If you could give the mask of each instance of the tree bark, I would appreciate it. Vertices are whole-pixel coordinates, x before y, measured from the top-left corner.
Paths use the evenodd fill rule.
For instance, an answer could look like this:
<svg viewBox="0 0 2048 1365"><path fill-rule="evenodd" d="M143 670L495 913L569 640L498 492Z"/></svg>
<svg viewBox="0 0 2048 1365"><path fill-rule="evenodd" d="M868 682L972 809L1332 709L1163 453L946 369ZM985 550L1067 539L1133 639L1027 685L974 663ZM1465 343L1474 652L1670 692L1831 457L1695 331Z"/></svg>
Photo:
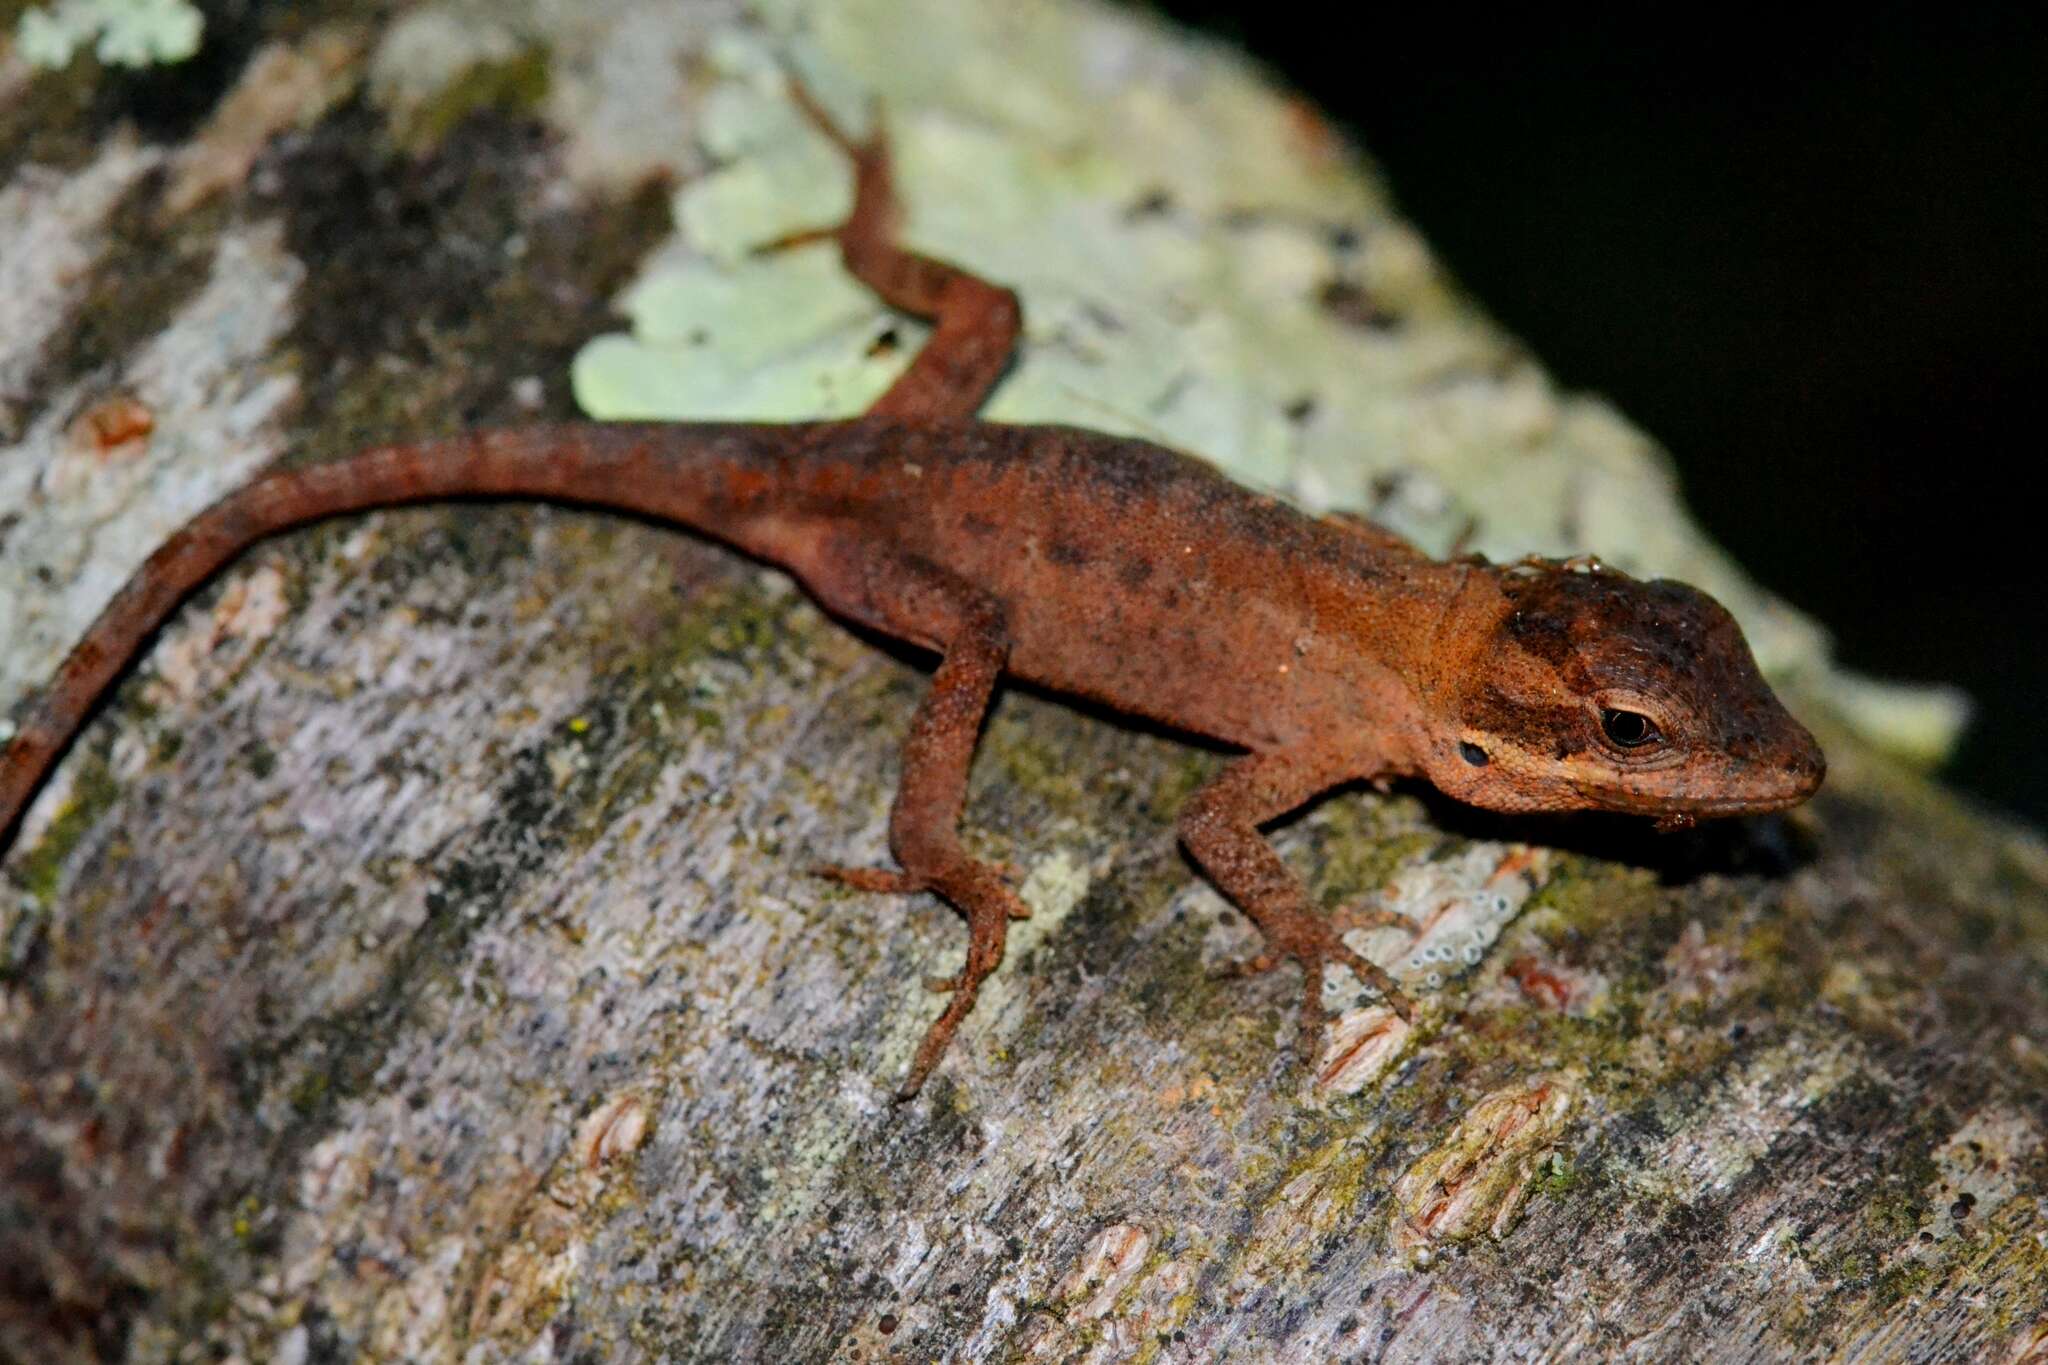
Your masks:
<svg viewBox="0 0 2048 1365"><path fill-rule="evenodd" d="M0 57L0 704L34 688L119 580L174 526L266 460L322 458L373 436L645 406L633 376L794 417L858 406L911 330L814 258L748 253L811 213L830 219L836 184L777 128L776 55L846 106L881 92L904 149L914 238L1023 288L1029 351L998 411L1157 433L1306 498L1366 506L1440 549L1458 536L1504 552L1588 549L1708 579L1827 741L1829 788L1786 816L1657 838L1629 823L1492 821L1418 791L1341 793L1283 827L1279 844L1335 905L1366 895L1417 919L1358 939L1426 1001L1402 1028L1370 1000L1333 987L1331 1050L1291 1065L1296 979L1215 979L1252 930L1192 870L1172 840L1179 804L1220 754L1020 692L990 722L969 799L969 843L1026 868L1035 914L917 1101L890 1100L965 934L937 902L851 894L808 876L818 861L881 862L897 747L926 662L826 621L787 581L682 533L593 514L506 505L342 519L254 550L183 611L94 719L0 863L0 1353L19 1360L2048 1359L2048 851L2037 837L1967 808L1857 729L1817 632L1741 577L1686 521L1646 440L1594 403L1561 395L1431 265L1335 136L1224 53L1085 4L291 5L220 20L188 67L127 74ZM688 293L713 331L663 334L650 297Z"/></svg>

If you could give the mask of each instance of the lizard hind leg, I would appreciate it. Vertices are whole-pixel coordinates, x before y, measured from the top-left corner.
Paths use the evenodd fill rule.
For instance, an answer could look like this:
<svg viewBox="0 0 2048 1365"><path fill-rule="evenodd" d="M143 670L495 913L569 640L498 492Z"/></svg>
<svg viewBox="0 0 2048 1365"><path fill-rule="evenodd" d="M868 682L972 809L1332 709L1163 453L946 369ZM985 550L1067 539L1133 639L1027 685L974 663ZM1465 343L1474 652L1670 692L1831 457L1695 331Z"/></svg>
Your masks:
<svg viewBox="0 0 2048 1365"><path fill-rule="evenodd" d="M897 240L902 213L894 189L892 156L878 111L871 116L872 132L862 140L841 128L799 79L789 76L790 96L811 123L846 156L854 171L856 197L848 218L835 229L798 233L769 245L769 250L830 238L838 243L846 268L889 306L935 323L934 332L901 375L867 411L869 416L925 421L964 420L973 417L1009 363L1021 331L1021 310L1015 293L957 266L904 249Z"/></svg>
<svg viewBox="0 0 2048 1365"><path fill-rule="evenodd" d="M966 919L970 935L965 964L957 976L928 983L952 996L921 1042L897 1097L906 1100L918 1092L976 1002L981 983L1002 962L1009 919L1028 917L1028 909L1007 882L1016 869L972 858L961 845L957 829L965 798L968 772L981 726L1009 651L998 606L984 596L933 570L906 569L916 593L938 592L951 599L957 624L929 690L917 709L902 754L902 770L890 820L890 848L901 870L823 866L817 873L858 889L887 893L934 892Z"/></svg>

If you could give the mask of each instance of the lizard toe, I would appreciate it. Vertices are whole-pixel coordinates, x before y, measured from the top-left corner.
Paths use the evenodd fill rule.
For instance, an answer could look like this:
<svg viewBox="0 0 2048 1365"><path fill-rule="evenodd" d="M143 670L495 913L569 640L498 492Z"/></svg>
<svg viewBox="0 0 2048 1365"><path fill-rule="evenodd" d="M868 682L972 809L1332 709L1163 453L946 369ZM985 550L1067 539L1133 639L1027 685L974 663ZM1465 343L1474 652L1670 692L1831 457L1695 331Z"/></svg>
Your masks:
<svg viewBox="0 0 2048 1365"><path fill-rule="evenodd" d="M1330 916L1329 923L1334 931L1340 934L1351 930L1390 927L1406 930L1413 936L1417 928L1415 921L1408 916L1396 911L1374 906L1350 906L1338 910Z"/></svg>
<svg viewBox="0 0 2048 1365"><path fill-rule="evenodd" d="M927 879L901 870L828 864L815 866L810 870L812 875L860 890L886 894L911 894L929 889L930 884Z"/></svg>

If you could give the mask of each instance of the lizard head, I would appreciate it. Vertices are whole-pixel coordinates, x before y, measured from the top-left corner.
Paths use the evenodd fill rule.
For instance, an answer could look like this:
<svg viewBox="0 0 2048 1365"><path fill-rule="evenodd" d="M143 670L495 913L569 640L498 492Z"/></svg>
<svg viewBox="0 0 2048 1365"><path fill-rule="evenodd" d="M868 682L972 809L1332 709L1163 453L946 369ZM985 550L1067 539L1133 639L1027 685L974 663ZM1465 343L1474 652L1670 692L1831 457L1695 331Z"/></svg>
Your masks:
<svg viewBox="0 0 2048 1365"><path fill-rule="evenodd" d="M1601 809L1655 816L1663 827L1683 827L1695 817L1752 813L1792 806L1812 795L1825 775L1825 759L1812 735L1789 714L1764 680L1736 621L1716 600L1682 582L1638 580L1593 562L1530 561L1485 572L1498 591L1469 594L1462 626L1474 652L1436 692L1426 765L1430 779L1449 794L1483 808L1509 811Z"/></svg>

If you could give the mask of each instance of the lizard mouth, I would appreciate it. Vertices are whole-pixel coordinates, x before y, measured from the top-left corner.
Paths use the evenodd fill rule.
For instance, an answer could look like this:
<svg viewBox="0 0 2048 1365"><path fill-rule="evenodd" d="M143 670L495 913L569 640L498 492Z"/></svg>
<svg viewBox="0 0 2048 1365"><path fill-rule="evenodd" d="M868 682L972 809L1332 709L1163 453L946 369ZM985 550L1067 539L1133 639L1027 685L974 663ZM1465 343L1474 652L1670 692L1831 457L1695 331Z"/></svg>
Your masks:
<svg viewBox="0 0 2048 1365"><path fill-rule="evenodd" d="M1682 789L1658 794L1605 791L1587 794L1603 807L1618 812L1656 817L1676 828L1693 820L1769 813L1799 805L1811 797L1823 783L1826 769L1825 759L1816 745L1784 762L1748 762L1714 773L1714 786L1733 790L1733 794L1700 795Z"/></svg>

